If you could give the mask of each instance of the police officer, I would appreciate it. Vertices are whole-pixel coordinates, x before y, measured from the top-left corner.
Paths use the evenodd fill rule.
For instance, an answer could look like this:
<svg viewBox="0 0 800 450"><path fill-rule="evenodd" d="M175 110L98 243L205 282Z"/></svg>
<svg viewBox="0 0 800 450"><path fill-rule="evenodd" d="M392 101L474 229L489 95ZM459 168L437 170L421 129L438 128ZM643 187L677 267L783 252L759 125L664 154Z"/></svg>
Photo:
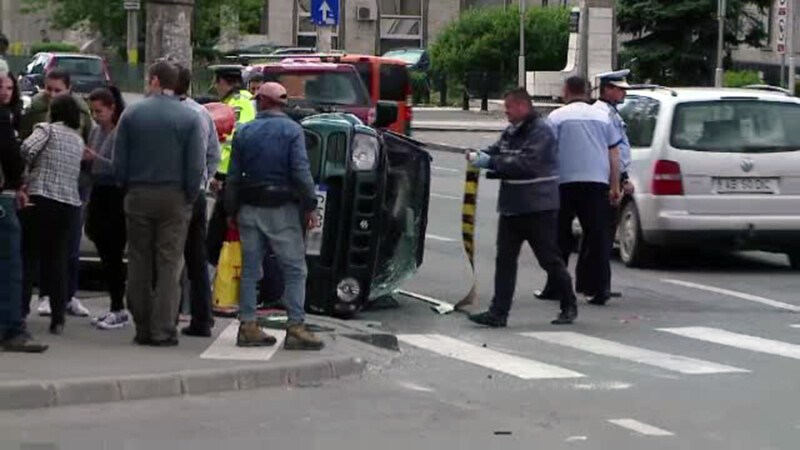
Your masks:
<svg viewBox="0 0 800 450"><path fill-rule="evenodd" d="M507 93L505 100L506 114L511 124L504 132L497 143L480 152L470 152L467 156L473 166L488 169L491 176L501 180L498 208L500 215L498 226L496 268L494 297L489 310L469 317L472 322L491 327L505 327L510 310L516 285L519 254L523 243L527 242L531 246L540 265L557 288L561 306L561 313L552 323L558 325L572 323L577 316L577 306L569 274L559 252L557 244L557 227L559 200L557 143L552 129L533 109L531 97L524 88Z"/></svg>
<svg viewBox="0 0 800 450"><path fill-rule="evenodd" d="M231 155L233 138L237 128L255 119L256 115L252 94L244 88L244 84L241 67L236 66L218 68L216 76L216 86L220 101L234 109L236 120L233 132L227 136L221 147L221 160L216 174L211 182L211 191L215 193L218 199L223 199L222 189L228 170ZM227 223L222 202L218 200L215 205L208 226L208 232L207 243L209 259L212 265L216 265L219 257L227 227Z"/></svg>
<svg viewBox="0 0 800 450"><path fill-rule="evenodd" d="M574 217L578 217L583 233L582 252L584 256L576 274L577 290L592 298L589 303L603 305L610 299L610 273L611 207L619 203L621 196L620 167L620 147L624 140L607 113L588 103L589 86L587 81L580 77L572 77L565 81L564 98L567 105L551 113L548 119L556 133L559 149L561 206L559 221L559 243L565 263L573 247L572 224ZM550 292L545 292L539 297L554 296L554 286L550 286Z"/></svg>
<svg viewBox="0 0 800 450"><path fill-rule="evenodd" d="M635 191L628 175L628 171L632 162L631 146L627 134L627 127L617 108L625 99L627 91L631 87L625 79L630 75L630 70L626 69L596 75L599 85L599 98L593 105L608 115L613 125L622 137L620 145L620 174L621 188L624 195L631 195ZM619 222L620 214L619 205L613 205L611 213L609 251L611 253ZM581 259L586 255L582 252ZM608 290L610 292L610 277Z"/></svg>

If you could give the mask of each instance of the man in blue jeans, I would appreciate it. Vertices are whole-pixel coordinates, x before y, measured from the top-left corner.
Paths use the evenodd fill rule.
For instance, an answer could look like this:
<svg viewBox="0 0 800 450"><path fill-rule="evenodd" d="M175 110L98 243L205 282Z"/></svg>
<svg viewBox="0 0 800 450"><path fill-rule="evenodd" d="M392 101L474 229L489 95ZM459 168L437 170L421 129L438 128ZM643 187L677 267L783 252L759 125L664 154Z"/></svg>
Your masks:
<svg viewBox="0 0 800 450"><path fill-rule="evenodd" d="M35 342L25 329L25 323L22 317L22 270L21 245L21 229L17 214L17 196L15 191L20 188L23 165L19 145L12 124L12 111L6 106L0 108L0 348L8 352L41 353L47 350L48 346ZM0 75L8 72L4 61L0 60Z"/></svg>
<svg viewBox="0 0 800 450"><path fill-rule="evenodd" d="M282 112L287 100L287 91L279 83L266 83L259 89L257 97L260 111L256 120L243 125L235 135L225 194L225 207L230 218L237 218L241 238L243 258L240 292L240 328L236 345L243 347L259 347L275 345L277 339L264 333L258 324L256 312L256 286L261 278L261 270L268 244L272 247L283 273L285 286L284 300L289 320L285 345L286 350L321 350L325 344L306 328L304 306L307 274L303 226L313 225L316 196L302 128ZM300 221L305 216L305 224Z"/></svg>

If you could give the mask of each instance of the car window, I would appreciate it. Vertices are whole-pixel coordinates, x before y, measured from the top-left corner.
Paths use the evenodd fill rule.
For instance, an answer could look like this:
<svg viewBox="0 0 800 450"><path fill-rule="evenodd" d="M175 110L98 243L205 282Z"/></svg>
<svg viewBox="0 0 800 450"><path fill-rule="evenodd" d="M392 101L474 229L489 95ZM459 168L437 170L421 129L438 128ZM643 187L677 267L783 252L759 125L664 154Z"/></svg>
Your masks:
<svg viewBox="0 0 800 450"><path fill-rule="evenodd" d="M358 72L360 76L371 95L372 95L372 83L373 79L372 72L372 64L368 62L359 62L354 65Z"/></svg>
<svg viewBox="0 0 800 450"><path fill-rule="evenodd" d="M269 78L281 84L286 88L290 102L308 103L329 105L356 106L369 106L370 102L365 88L358 75L353 72L312 72L304 71L295 73L281 73L273 75L264 74Z"/></svg>
<svg viewBox="0 0 800 450"><path fill-rule="evenodd" d="M800 129L797 125L800 121L800 105L782 102L771 102L756 100L722 100L718 101L683 103L676 107L671 138L671 146L680 149L716 152L750 153L800 150Z"/></svg>
<svg viewBox="0 0 800 450"><path fill-rule="evenodd" d="M93 58L67 57L58 57L55 64L59 68L64 70L73 75L96 76L103 76L103 69L101 60Z"/></svg>
<svg viewBox="0 0 800 450"><path fill-rule="evenodd" d="M414 65L418 63L421 59L423 55L423 51L398 51L396 52L389 52L384 55L384 57L393 59L397 59L406 62L407 64Z"/></svg>
<svg viewBox="0 0 800 450"><path fill-rule="evenodd" d="M48 57L45 55L39 55L33 59L26 69L26 73L31 75L35 74L39 75L44 73Z"/></svg>
<svg viewBox="0 0 800 450"><path fill-rule="evenodd" d="M618 108L621 116L626 124L626 129L628 138L632 147L650 147L652 143L658 116L660 109L660 102L654 99L643 97L629 97Z"/></svg>
<svg viewBox="0 0 800 450"><path fill-rule="evenodd" d="M410 84L408 69L404 66L389 64L382 64L380 71L380 100L397 101L405 101L408 90L409 82Z"/></svg>

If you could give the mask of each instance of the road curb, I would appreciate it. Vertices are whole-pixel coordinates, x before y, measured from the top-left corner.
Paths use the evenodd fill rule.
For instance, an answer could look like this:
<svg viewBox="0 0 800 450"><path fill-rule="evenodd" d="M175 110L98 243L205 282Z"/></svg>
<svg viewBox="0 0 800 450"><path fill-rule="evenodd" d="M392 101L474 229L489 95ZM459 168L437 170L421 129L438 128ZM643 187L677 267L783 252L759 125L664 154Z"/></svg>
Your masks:
<svg viewBox="0 0 800 450"><path fill-rule="evenodd" d="M312 384L363 373L367 363L360 358L342 357L300 362L287 362L272 364L237 366L225 369L195 370L158 374L149 374L103 378L91 378L49 381L19 382L0 382L0 410L32 409L96 403L103 403L206 394L220 392L249 390L276 387Z"/></svg>
<svg viewBox="0 0 800 450"><path fill-rule="evenodd" d="M446 125L442 124L430 125L425 124L415 125L412 123L411 131L442 132L460 132L479 133L503 132L507 127L507 125L477 125L473 126L457 125Z"/></svg>

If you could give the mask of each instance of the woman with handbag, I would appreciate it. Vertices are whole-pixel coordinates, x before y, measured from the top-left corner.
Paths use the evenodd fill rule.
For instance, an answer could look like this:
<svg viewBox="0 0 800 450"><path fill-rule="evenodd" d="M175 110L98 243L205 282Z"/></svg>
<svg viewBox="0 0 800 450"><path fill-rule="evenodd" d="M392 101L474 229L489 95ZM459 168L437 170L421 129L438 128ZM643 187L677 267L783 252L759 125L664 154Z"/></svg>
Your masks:
<svg viewBox="0 0 800 450"><path fill-rule="evenodd" d="M25 182L25 190L32 205L33 222L31 231L39 243L40 279L40 289L49 294L52 312L50 330L52 334L62 334L64 326L66 307L69 295L71 272L69 268L70 249L82 203L78 191L79 179L85 144L79 132L81 125L81 109L73 97L64 95L53 98L50 109L50 123L36 125L31 135L22 143L22 154L27 164L28 172ZM24 255L34 259L36 255Z"/></svg>

